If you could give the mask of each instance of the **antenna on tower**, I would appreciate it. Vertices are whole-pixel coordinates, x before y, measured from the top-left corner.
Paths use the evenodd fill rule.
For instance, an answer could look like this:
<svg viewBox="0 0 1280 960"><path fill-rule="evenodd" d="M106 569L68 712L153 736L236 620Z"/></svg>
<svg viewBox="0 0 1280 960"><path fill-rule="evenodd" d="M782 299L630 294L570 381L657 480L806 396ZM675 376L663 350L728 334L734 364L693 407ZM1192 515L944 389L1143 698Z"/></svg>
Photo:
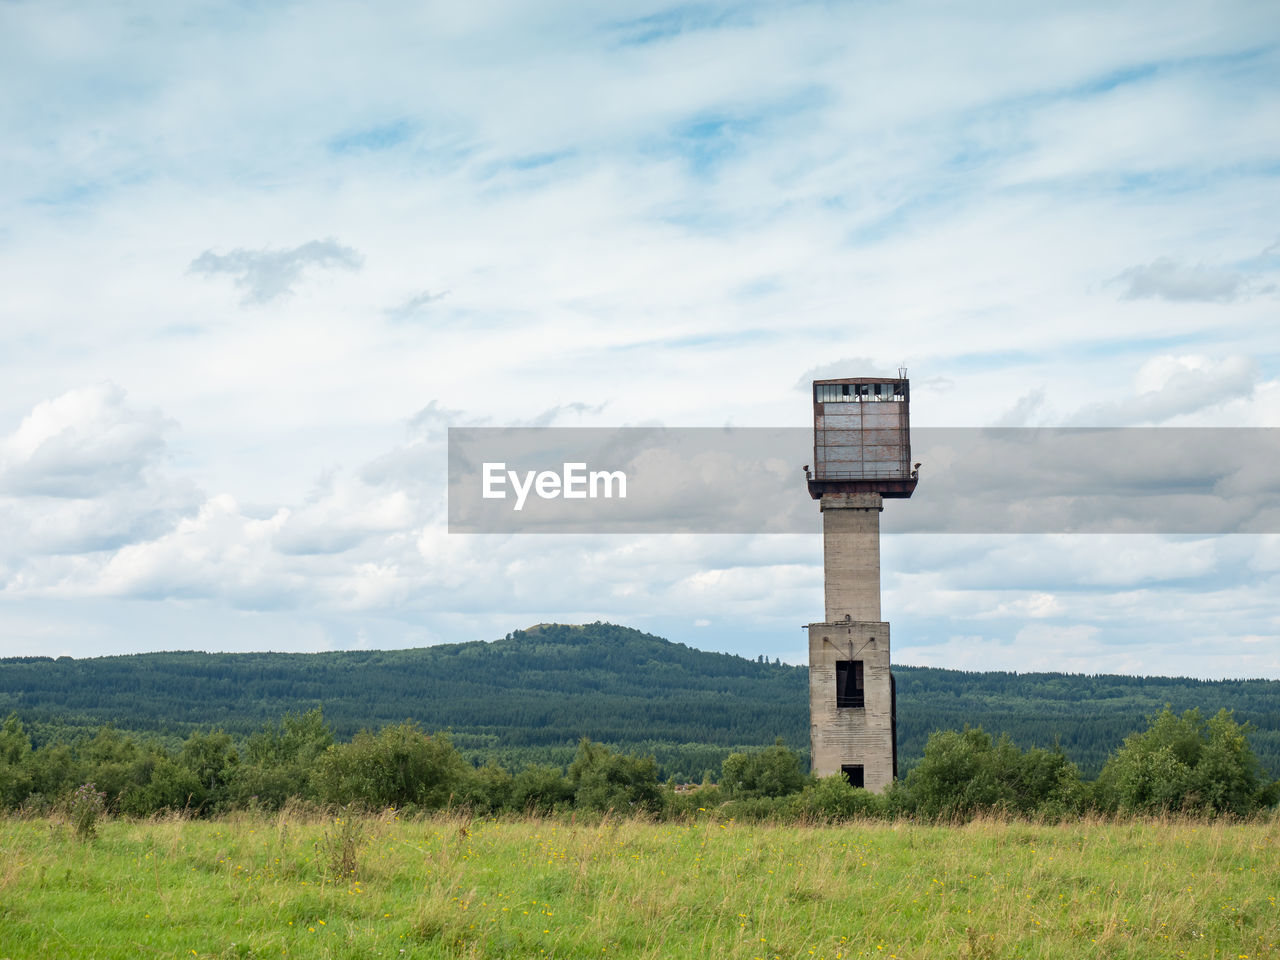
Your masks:
<svg viewBox="0 0 1280 960"><path fill-rule="evenodd" d="M904 381L907 377L907 368L905 364L899 364L898 371L899 379Z"/></svg>

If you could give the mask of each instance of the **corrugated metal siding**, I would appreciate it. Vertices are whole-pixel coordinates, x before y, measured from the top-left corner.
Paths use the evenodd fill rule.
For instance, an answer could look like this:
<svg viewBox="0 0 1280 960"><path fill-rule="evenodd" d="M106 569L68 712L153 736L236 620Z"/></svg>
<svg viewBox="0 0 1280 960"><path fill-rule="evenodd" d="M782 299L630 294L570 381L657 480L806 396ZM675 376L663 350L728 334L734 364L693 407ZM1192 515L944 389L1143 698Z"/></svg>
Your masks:
<svg viewBox="0 0 1280 960"><path fill-rule="evenodd" d="M817 480L908 479L911 471L908 414L908 404L904 402L883 401L850 403L815 403L815 453L814 476Z"/></svg>

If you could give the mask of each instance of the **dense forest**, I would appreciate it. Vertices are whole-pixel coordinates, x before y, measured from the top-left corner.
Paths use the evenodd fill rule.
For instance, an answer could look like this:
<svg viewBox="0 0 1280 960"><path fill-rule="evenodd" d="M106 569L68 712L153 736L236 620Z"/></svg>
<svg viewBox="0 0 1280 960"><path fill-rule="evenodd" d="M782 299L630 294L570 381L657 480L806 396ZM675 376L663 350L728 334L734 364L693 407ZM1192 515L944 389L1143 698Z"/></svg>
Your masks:
<svg viewBox="0 0 1280 960"><path fill-rule="evenodd" d="M628 753L653 755L664 778L695 780L718 775L728 754L781 740L803 756L807 750L807 669L698 650L618 625L595 623L582 626L540 625L496 640L407 650L292 654L156 653L86 659L0 658L0 718L14 712L38 745L94 731L105 722L173 745L199 730L222 729L239 741L291 712L322 706L326 723L339 740L411 719L425 730L449 730L453 744L473 765L491 761L514 771L533 763L569 764L583 736ZM1167 703L1177 712L1197 707L1206 717L1225 707L1254 728L1248 737L1265 773L1280 774L1280 680L1203 681L1179 678L971 672L897 666L899 756L904 773L919 763L930 732L976 726L1025 748L1059 746L1087 778L1096 777L1111 751Z"/></svg>

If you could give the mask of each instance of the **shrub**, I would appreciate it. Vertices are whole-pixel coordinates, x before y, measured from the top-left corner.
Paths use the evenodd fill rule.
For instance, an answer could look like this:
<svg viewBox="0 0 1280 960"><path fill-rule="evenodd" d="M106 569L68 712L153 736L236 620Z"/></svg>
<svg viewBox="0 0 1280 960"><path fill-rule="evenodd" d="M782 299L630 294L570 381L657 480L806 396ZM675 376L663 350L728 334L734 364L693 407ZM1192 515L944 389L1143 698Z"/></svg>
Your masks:
<svg viewBox="0 0 1280 960"><path fill-rule="evenodd" d="M516 811L533 814L546 814L571 801L574 794L573 787L558 768L543 764L533 764L513 776L510 804L510 808Z"/></svg>
<svg viewBox="0 0 1280 960"><path fill-rule="evenodd" d="M655 813L662 808L662 795L656 762L652 756L641 757L613 752L606 746L584 738L579 743L578 752L568 771L568 780L572 788L575 806L581 810Z"/></svg>
<svg viewBox="0 0 1280 960"><path fill-rule="evenodd" d="M199 782L203 795L202 802L214 811L223 807L229 799L229 783L239 762L238 752L234 748L231 736L221 730L206 734L194 733L184 742L178 758L179 765L190 771Z"/></svg>
<svg viewBox="0 0 1280 960"><path fill-rule="evenodd" d="M455 796L455 802L476 814L491 814L511 807L514 785L514 779L510 773L491 761L483 767L468 772L459 786Z"/></svg>
<svg viewBox="0 0 1280 960"><path fill-rule="evenodd" d="M68 806L71 820L78 838L88 841L96 836L97 823L105 811L106 801L105 793L98 791L94 783L86 783L78 787L71 796Z"/></svg>
<svg viewBox="0 0 1280 960"><path fill-rule="evenodd" d="M233 768L229 780L228 789L231 801L244 806L254 797L258 805L268 809L278 809L292 798L314 799L310 778L318 758L333 744L333 734L325 724L321 708L317 707L303 714L288 712L277 725L268 724L250 736L246 745L244 762Z"/></svg>
<svg viewBox="0 0 1280 960"><path fill-rule="evenodd" d="M430 810L448 803L471 770L444 734L426 735L412 721L383 728L377 735L363 730L350 743L329 747L319 759L312 782L322 801L340 804L360 803L370 808L403 807L411 803Z"/></svg>
<svg viewBox="0 0 1280 960"><path fill-rule="evenodd" d="M694 819L711 815L723 801L723 793L717 785L706 783L689 792L677 793L669 785L664 795L663 815L675 819Z"/></svg>
<svg viewBox="0 0 1280 960"><path fill-rule="evenodd" d="M1147 731L1131 734L1108 760L1094 788L1094 801L1102 810L1132 813L1194 812L1212 815L1227 813L1244 816L1276 801L1277 785L1262 782L1258 762L1247 741L1248 726L1236 723L1231 712L1224 709L1206 722L1196 708L1177 716L1167 707L1151 718Z"/></svg>
<svg viewBox="0 0 1280 960"><path fill-rule="evenodd" d="M809 819L828 821L837 821L858 818L882 818L888 816L891 804L886 796L851 786L844 774L836 774L821 779L805 788L801 796L796 799L795 808L797 814Z"/></svg>
<svg viewBox="0 0 1280 960"><path fill-rule="evenodd" d="M730 800L720 805L716 813L717 817L727 820L752 821L786 821L792 819L795 803L798 798L794 796L785 797L755 796Z"/></svg>
<svg viewBox="0 0 1280 960"><path fill-rule="evenodd" d="M161 757L152 765L147 782L129 788L120 798L120 809L128 815L143 816L165 810L180 810L193 811L200 810L207 800L208 792L194 771L165 757Z"/></svg>
<svg viewBox="0 0 1280 960"><path fill-rule="evenodd" d="M359 869L359 858L366 841L361 820L350 808L343 808L315 844L319 855L317 859L323 867L322 880L349 882L357 877Z"/></svg>
<svg viewBox="0 0 1280 960"><path fill-rule="evenodd" d="M0 727L0 807L15 808L25 800L32 790L32 778L30 774L30 762L32 751L30 739L16 714L10 714Z"/></svg>
<svg viewBox="0 0 1280 960"><path fill-rule="evenodd" d="M756 752L731 754L723 761L721 786L731 798L769 797L782 797L801 791L808 779L802 771L800 755L786 747L779 737L772 746Z"/></svg>
<svg viewBox="0 0 1280 960"><path fill-rule="evenodd" d="M966 728L962 731L942 731L931 734L926 744L923 761L907 776L905 801L910 810L929 818L968 817L978 812L997 811L1032 815L1050 807L1056 816L1081 805L1083 794L1077 769L1060 750L1050 751L1036 748L1022 753L1005 734L996 742L980 728Z"/></svg>

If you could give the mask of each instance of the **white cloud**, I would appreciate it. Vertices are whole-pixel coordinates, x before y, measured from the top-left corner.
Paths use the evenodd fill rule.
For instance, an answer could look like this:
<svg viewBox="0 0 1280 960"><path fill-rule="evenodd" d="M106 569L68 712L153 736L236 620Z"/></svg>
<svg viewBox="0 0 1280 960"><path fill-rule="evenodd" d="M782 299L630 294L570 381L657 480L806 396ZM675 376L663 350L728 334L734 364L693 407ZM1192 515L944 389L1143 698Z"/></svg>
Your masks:
<svg viewBox="0 0 1280 960"><path fill-rule="evenodd" d="M104 383L73 390L36 405L12 434L0 441L0 491L11 494L74 498L90 497L122 486L138 486L165 451L164 431L168 425L158 414L137 411L125 406L125 391L114 384Z"/></svg>
<svg viewBox="0 0 1280 960"><path fill-rule="evenodd" d="M189 264L190 272L207 275L230 274L238 287L245 291L244 302L261 304L291 293L293 285L308 268L338 268L355 271L363 264L359 252L332 239L310 241L294 248L253 250L238 248L222 255L207 249Z"/></svg>
<svg viewBox="0 0 1280 960"><path fill-rule="evenodd" d="M127 650L163 642L186 619L215 625L191 643L235 644L240 615L288 649L494 637L527 620L605 618L665 629L695 643L792 655L822 600L816 537L460 538L444 534L443 428L452 422L803 426L810 414L796 377L911 367L916 424L974 426L995 422L1276 426L1280 421L1279 353L1268 255L1280 209L1272 158L1275 52L1257 44L1274 20L1266 4L1098 3L1054 11L1014 2L988 7L817 5L667 11L631 0L607 8L575 1L537 5L391 5L361 20L332 5L131 17L110 5L19 5L5 11L0 280L6 292L0 347L2 598L62 637L99 622L90 650ZM1090 657L1097 666L1131 662L1116 648L1166 610L1219 597L1222 565L1241 564L1225 539L1142 546L1101 539L1093 550L1017 538L981 548L933 547L904 567L927 592L892 601L932 636L982 634L998 667L1034 640L1043 659L1072 655L1069 632L1015 640L1022 619L1062 629L1097 626ZM1267 558L1241 575L1246 611L1221 613L1222 657L1244 650L1232 637L1270 637ZM1149 650L1177 648L1194 628L1161 620ZM941 631L931 612L1001 616ZM19 642L27 619L0 617L0 647ZM129 399L83 387L106 380L128 387ZM910 510L929 510L929 466ZM430 410L404 435L410 411Z"/></svg>
<svg viewBox="0 0 1280 960"><path fill-rule="evenodd" d="M846 357L839 360L822 364L808 369L800 376L795 385L796 390L808 393L814 380L839 378L851 376L895 376L898 372L887 364L865 357Z"/></svg>
<svg viewBox="0 0 1280 960"><path fill-rule="evenodd" d="M323 491L316 494L305 504L288 512L274 536L275 548L286 554L311 554L342 553L358 545L371 536L409 530L418 519L413 501L407 491L370 488L355 479L331 478Z"/></svg>
<svg viewBox="0 0 1280 960"><path fill-rule="evenodd" d="M153 541L125 546L118 551L80 588L89 594L146 598L215 596L250 608L262 604L272 606L283 600L277 562L270 549L272 536L278 531L288 514L284 510L263 521L243 516L233 498L221 494L204 503L194 517L184 518L170 531Z"/></svg>
<svg viewBox="0 0 1280 960"><path fill-rule="evenodd" d="M8 576L0 575L0 583L19 575L27 562L49 555L69 555L113 549L158 535L199 503L200 494L189 481L169 475L164 469L169 457L166 436L175 426L156 411L140 410L130 405L122 388L108 383L78 388L35 405L8 436L0 436L0 562L8 568Z"/></svg>
<svg viewBox="0 0 1280 960"><path fill-rule="evenodd" d="M1030 426L1042 415L1045 402L1045 391L1043 387L1038 387L1019 397L1011 408L996 418L992 425L996 427L1025 427Z"/></svg>
<svg viewBox="0 0 1280 960"><path fill-rule="evenodd" d="M448 291L437 292L422 290L410 296L398 305L386 310L387 318L397 322L406 322L421 318L427 314L426 308L447 296Z"/></svg>
<svg viewBox="0 0 1280 960"><path fill-rule="evenodd" d="M1229 302L1244 294L1246 278L1235 272L1198 265L1186 265L1167 257L1161 257L1148 264L1131 267L1119 274L1116 279L1127 284L1123 296L1128 299L1157 298L1174 301Z"/></svg>
<svg viewBox="0 0 1280 960"><path fill-rule="evenodd" d="M1071 419L1072 425L1123 426L1146 424L1164 424L1181 416L1224 406L1230 402L1251 397L1258 385L1259 373L1257 361L1245 356L1230 356L1218 359L1203 355L1163 356L1155 357L1143 364L1136 374L1133 394L1121 400L1083 405Z"/></svg>

